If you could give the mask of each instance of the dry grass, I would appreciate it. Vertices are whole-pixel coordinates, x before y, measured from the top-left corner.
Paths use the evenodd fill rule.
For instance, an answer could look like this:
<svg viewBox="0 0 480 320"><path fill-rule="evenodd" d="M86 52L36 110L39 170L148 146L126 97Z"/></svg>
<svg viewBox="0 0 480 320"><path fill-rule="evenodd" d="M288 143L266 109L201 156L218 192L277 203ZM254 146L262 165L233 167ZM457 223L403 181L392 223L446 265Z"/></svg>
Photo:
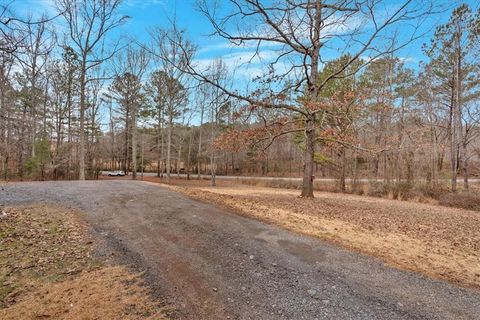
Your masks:
<svg viewBox="0 0 480 320"><path fill-rule="evenodd" d="M478 194L466 192L461 192L456 194L446 194L440 197L439 204L444 206L462 208L470 210L480 211L480 195Z"/></svg>
<svg viewBox="0 0 480 320"><path fill-rule="evenodd" d="M61 319L165 319L162 308L150 300L147 290L141 285L139 276L131 274L123 267L104 266L100 261L95 261L91 256L94 244L88 234L86 225L80 220L81 213L66 208L50 205L37 205L24 207L6 208L7 217L0 219L0 239L1 243L0 258L0 319L40 319L44 318Z"/></svg>
<svg viewBox="0 0 480 320"><path fill-rule="evenodd" d="M480 211L480 190L478 184L471 184L470 191L463 191L459 193L451 193L449 184L444 181L435 185L433 185L423 182L411 183L405 182L395 182L385 183L378 181L371 181L369 182L359 182L354 186L347 184L347 193L373 197L424 203L438 204L444 206L452 207L470 210ZM290 189L301 189L301 181L285 179L268 179L270 180L252 178L247 180L238 180L241 184L259 187ZM313 186L315 191L326 192L340 192L337 184L332 181L315 180Z"/></svg>
<svg viewBox="0 0 480 320"><path fill-rule="evenodd" d="M0 318L5 320L28 319L41 319L45 318L77 320L94 319L123 319L127 320L140 319L165 319L161 309L148 299L148 293L138 282L138 278L121 267L104 267L93 271L83 273L73 279L52 284L44 284L32 293L27 294L21 301L6 309L0 309Z"/></svg>
<svg viewBox="0 0 480 320"><path fill-rule="evenodd" d="M316 198L311 200L298 198L298 191L283 189L248 187L231 183L215 188L200 186L198 182L191 183L184 181L175 181L176 186L170 187L191 197L231 208L244 215L274 224L293 231L321 238L380 258L389 264L404 269L421 272L435 278L443 279L467 286L480 288L480 220L480 212L431 205L361 196L321 192L316 192Z"/></svg>
<svg viewBox="0 0 480 320"><path fill-rule="evenodd" d="M0 306L7 306L15 302L23 293L31 290L32 283L42 279L53 282L66 279L84 270L91 270L96 267L96 263L90 256L93 244L91 239L87 235L87 229L78 216L70 210L54 206L39 205L4 209L9 216L0 220L0 237L2 244L2 249L0 253L0 278L2 282L2 288L0 294Z"/></svg>

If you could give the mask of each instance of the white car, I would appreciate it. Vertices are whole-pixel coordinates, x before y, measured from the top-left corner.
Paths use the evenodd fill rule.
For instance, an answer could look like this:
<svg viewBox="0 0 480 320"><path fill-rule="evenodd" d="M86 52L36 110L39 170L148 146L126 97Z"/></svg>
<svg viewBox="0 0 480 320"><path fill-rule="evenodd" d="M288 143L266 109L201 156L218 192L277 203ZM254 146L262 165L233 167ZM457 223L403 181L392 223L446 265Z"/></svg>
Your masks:
<svg viewBox="0 0 480 320"><path fill-rule="evenodd" d="M118 171L110 171L108 174L108 176L125 176L125 172L121 170L116 170Z"/></svg>

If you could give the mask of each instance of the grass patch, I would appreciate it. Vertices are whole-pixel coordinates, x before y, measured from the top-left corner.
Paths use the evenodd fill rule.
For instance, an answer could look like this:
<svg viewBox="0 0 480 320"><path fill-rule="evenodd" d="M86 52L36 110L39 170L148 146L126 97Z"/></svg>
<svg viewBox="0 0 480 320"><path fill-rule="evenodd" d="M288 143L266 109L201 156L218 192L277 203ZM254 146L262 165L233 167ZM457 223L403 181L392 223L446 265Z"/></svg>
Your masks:
<svg viewBox="0 0 480 320"><path fill-rule="evenodd" d="M164 309L150 299L146 287L142 284L139 276L130 274L124 267L108 266L91 257L95 242L89 235L87 227L80 218L81 214L70 209L49 205L30 206L4 209L8 217L0 219L1 240L0 255L0 319L36 319L40 318L63 319L166 319Z"/></svg>

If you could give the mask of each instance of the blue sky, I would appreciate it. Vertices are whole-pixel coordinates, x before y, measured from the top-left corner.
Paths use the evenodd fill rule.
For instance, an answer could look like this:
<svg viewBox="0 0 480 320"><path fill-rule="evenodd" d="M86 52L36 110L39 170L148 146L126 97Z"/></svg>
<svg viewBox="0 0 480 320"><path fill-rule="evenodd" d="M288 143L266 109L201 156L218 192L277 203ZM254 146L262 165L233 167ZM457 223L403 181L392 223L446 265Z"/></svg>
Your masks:
<svg viewBox="0 0 480 320"><path fill-rule="evenodd" d="M234 77L235 84L245 90L252 79L261 74L265 69L266 64L271 61L278 53L276 48L266 47L261 49L261 59L257 59L246 67L245 63L251 58L254 51L251 47L240 48L230 45L218 37L209 37L213 30L208 20L199 13L195 6L195 0L124 0L121 9L121 13L132 18L114 33L112 37L124 36L135 37L138 41L145 42L149 40L149 31L154 27L168 27L174 16L180 28L186 29L190 38L198 48L196 59L199 64L206 66L214 59L222 56L226 65L232 69L236 69ZM467 3L475 12L480 6L480 0L461 1L453 0L432 0L437 4L441 3L449 9L432 17L422 25L424 31L430 31L424 38L420 39L398 52L397 56L401 58L408 67L418 69L419 62L425 59L421 49L423 43L428 42L436 24L444 23L449 19L452 9L461 3ZM49 17L56 14L53 0L14 0L12 7L18 14L25 16L30 14L37 16L45 12ZM394 8L401 0L386 0L384 9ZM408 30L407 26L401 26L398 30L401 38L404 32ZM324 54L329 55L333 58L340 55L333 50ZM13 0L0 0L2 2L10 2ZM227 1L220 0L223 5ZM422 0L415 0L418 4ZM60 19L57 23L61 23L62 17ZM279 64L279 69L283 65Z"/></svg>
<svg viewBox="0 0 480 320"><path fill-rule="evenodd" d="M216 57L222 57L227 60L227 64L237 64L241 61L248 59L253 49L228 46L221 38L207 36L212 32L212 28L207 20L196 9L194 0L124 0L121 9L122 13L131 17L130 21L118 30L118 34L133 36L141 41L148 41L148 31L154 26L167 27L174 16L179 26L187 30L190 37L198 47L197 59L206 63ZM14 0L14 6L16 11L22 14L30 12L35 15L45 12L52 15L54 11L53 0ZM415 68L424 57L421 49L422 43L428 42L428 36L423 39L418 40L399 52L398 55L410 66ZM445 22L449 17L452 10L448 10L444 13L436 15L423 25L424 30L432 30L435 24ZM480 1L476 0L462 1L453 1L443 0L444 5L452 8L457 5L464 2L469 4L474 10L480 6ZM259 71L259 64L255 64L250 67L252 75ZM393 6L400 0L388 0L385 4ZM239 76L248 77L249 73L245 71L239 72ZM265 48L265 56L269 53ZM9 2L12 0L0 0ZM437 3L443 2L437 0Z"/></svg>

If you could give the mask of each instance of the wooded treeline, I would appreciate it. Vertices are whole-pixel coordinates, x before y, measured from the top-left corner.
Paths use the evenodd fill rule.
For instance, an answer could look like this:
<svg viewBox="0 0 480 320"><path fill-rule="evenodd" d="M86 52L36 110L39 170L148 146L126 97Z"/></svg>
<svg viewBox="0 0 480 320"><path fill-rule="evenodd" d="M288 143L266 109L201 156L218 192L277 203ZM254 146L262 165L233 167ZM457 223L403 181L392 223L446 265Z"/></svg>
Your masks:
<svg viewBox="0 0 480 320"><path fill-rule="evenodd" d="M468 189L468 177L480 174L480 13L465 5L455 7L448 22L437 27L431 39L420 38L422 25L418 21L436 11L424 3L406 1L387 17L384 12L376 13L376 2L359 4L342 1L301 1L279 2L277 6L267 6L255 1L231 1L233 13L220 18L207 1L197 4L211 23L216 35L236 45L253 44L257 55L266 43L278 46L277 57L267 64L266 72L247 86L221 58L212 59L207 67L200 68L196 63L197 47L175 23L167 29L153 28L147 43L114 37L129 17L120 14L121 0L57 0L58 16L22 19L7 5L0 6L0 170L2 179L89 179L97 177L100 171L121 169L132 174L133 179L140 170L154 171L168 180L172 174L211 174L213 183L216 174L239 175L304 176L303 196L312 196L312 177L336 177L340 191L346 191L347 179L374 178L389 182L412 183L419 179L435 185L441 179L450 179L452 191L457 191L457 174L463 178L463 189ZM399 54L400 49L422 43L426 61L412 63ZM400 36L389 29L407 22L414 27L409 36ZM346 24L358 15L366 19L370 28L360 24L350 29L335 27ZM325 44L343 46L351 49L322 55ZM239 17L253 19L252 23L234 24ZM226 27L227 21L237 28Z"/></svg>

